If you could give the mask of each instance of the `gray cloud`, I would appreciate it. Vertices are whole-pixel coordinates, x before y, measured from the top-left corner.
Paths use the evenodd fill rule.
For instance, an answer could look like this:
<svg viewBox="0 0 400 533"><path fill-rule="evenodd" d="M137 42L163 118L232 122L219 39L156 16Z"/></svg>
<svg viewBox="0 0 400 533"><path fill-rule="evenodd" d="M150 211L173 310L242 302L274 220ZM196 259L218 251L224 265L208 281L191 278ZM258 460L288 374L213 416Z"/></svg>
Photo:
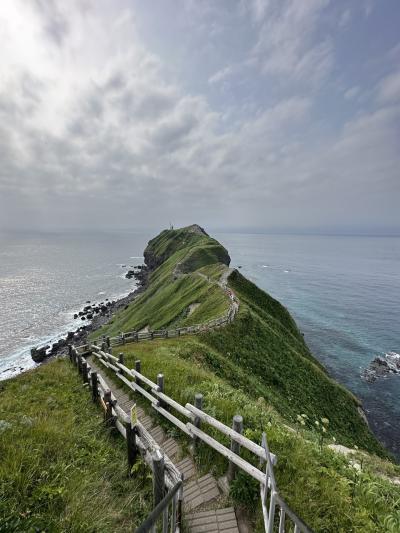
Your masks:
<svg viewBox="0 0 400 533"><path fill-rule="evenodd" d="M139 15L131 10L112 9L108 3L72 2L67 9L59 2L43 3L20 19L17 2L10 3L0 13L10 44L3 56L3 82L0 88L0 225L8 227L81 227L105 227L163 225L170 220L183 224L195 220L206 225L229 226L296 227L373 224L396 225L399 218L393 208L399 197L399 110L395 70L387 74L376 87L376 98L368 108L356 108L362 82L346 84L351 89L338 91L338 101L356 106L341 122L328 115L335 127L326 126L326 116L318 108L319 88L331 78L335 59L334 37L319 33L320 20L329 5L325 0L314 0L306 4L290 1L280 3L257 1L247 5L240 4L230 20L248 25L253 36L242 63L233 64L229 56L203 76L203 91L194 91L185 76L145 44L138 28ZM187 3L184 11L193 26L198 19L207 31L209 17L216 17L214 3ZM229 104L218 91L227 80L232 84ZM24 26L24 35L12 31L6 24L11 18ZM217 39L228 39L224 28L217 31L209 29ZM28 9L23 2L19 7L23 14ZM195 45L191 55L197 59Z"/></svg>

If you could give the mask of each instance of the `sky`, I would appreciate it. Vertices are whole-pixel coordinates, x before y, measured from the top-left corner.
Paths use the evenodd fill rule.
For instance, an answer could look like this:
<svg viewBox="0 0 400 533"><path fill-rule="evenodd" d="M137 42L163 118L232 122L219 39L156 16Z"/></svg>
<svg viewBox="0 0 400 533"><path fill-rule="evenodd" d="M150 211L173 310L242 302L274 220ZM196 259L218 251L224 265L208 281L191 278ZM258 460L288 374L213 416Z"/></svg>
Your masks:
<svg viewBox="0 0 400 533"><path fill-rule="evenodd" d="M0 228L8 230L108 229L162 228L197 223L208 228L275 231L400 233L400 3L396 0L71 0L1 0L0 9Z"/></svg>

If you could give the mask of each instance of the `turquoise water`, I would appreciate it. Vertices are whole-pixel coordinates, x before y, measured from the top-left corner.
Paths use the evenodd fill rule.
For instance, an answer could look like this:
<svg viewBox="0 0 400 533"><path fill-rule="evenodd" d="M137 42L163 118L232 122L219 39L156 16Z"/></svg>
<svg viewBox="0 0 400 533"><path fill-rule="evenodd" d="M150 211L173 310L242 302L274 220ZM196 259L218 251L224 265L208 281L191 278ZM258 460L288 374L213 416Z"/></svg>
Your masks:
<svg viewBox="0 0 400 533"><path fill-rule="evenodd" d="M368 385L360 379L360 372L375 356L390 351L400 353L400 238L361 237L217 234L216 238L227 247L232 258L232 266L240 266L244 274L283 303L294 316L312 351L323 363L330 373L362 399L371 426L386 446L400 457L400 376L393 376ZM99 234L0 234L0 379L34 365L29 356L29 347L58 339L58 335L80 325L72 320L73 313L81 308L85 300L98 301L126 294L134 288L134 281L123 278L128 266L141 262L143 249L152 234L127 232L121 233L112 232Z"/></svg>
<svg viewBox="0 0 400 533"><path fill-rule="evenodd" d="M400 375L392 376L370 384L361 380L360 371L377 355L392 351L400 353L400 237L309 236L220 234L216 236L228 249L232 258L232 266L242 266L242 273L283 303L295 318L313 354L325 365L329 373L355 393L361 400L372 428L388 448L400 458Z"/></svg>

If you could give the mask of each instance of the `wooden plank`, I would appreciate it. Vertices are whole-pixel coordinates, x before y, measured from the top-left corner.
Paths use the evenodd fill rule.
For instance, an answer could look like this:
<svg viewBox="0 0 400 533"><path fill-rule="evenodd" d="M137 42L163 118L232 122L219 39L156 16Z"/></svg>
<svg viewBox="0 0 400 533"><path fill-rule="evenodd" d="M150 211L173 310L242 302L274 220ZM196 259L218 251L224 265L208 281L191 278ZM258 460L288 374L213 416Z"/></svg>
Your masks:
<svg viewBox="0 0 400 533"><path fill-rule="evenodd" d="M162 392L153 389L152 392L154 394L162 400L184 416L190 419L194 419L194 415L187 409Z"/></svg>
<svg viewBox="0 0 400 533"><path fill-rule="evenodd" d="M156 398L149 393L144 389L138 385L134 382L130 381L121 374L117 372L116 376L120 379L129 387L136 392L138 392L148 399L151 403L157 402Z"/></svg>
<svg viewBox="0 0 400 533"><path fill-rule="evenodd" d="M265 449L239 433L225 425L203 411L188 403L185 408L196 416L200 418L210 425L214 427L237 442L242 446L246 448L265 461L267 457ZM271 462L276 465L277 460L276 456L270 452Z"/></svg>
<svg viewBox="0 0 400 533"><path fill-rule="evenodd" d="M126 413L118 404L114 404L116 405L113 405L113 411L115 412L116 416L122 420L122 423L124 423L130 420L129 416Z"/></svg>
<svg viewBox="0 0 400 533"><path fill-rule="evenodd" d="M161 414L190 437L191 435L187 428L185 424L178 419L173 415L167 411L163 408L159 406L155 403L153 403L152 406L155 410Z"/></svg>
<svg viewBox="0 0 400 533"><path fill-rule="evenodd" d="M102 397L100 395L100 403L104 411L108 410L107 409L107 407Z"/></svg>
<svg viewBox="0 0 400 533"><path fill-rule="evenodd" d="M124 365L120 363L118 363L118 369L120 369L132 377L135 377L142 381L142 382L147 384L147 385L153 389L159 390L158 389L158 385L152 381L142 374L133 369L130 369Z"/></svg>
<svg viewBox="0 0 400 533"><path fill-rule="evenodd" d="M234 463L240 468L248 474L255 479L261 484L265 484L266 480L265 474L255 467L237 455L220 443L190 423L187 423L186 425L189 431L193 436L197 437L214 449L219 453Z"/></svg>
<svg viewBox="0 0 400 533"><path fill-rule="evenodd" d="M115 423L116 427L123 437L126 439L126 430L123 424L118 420L117 419Z"/></svg>

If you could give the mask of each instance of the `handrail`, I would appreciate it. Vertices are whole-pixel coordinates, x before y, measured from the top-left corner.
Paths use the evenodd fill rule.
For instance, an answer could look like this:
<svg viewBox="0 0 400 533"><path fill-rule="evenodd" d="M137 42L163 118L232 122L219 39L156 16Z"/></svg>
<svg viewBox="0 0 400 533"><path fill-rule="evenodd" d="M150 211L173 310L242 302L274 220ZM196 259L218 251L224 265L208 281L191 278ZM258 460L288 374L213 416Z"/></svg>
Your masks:
<svg viewBox="0 0 400 533"><path fill-rule="evenodd" d="M285 532L286 517L294 523L294 533L314 533L311 529L291 510L279 493L274 474L274 465L277 461L277 457L270 452L265 433L263 433L261 446L250 440L234 429L229 427L206 413L200 408L188 403L184 407L163 392L163 381L158 385L136 370L131 370L118 360L113 364L109 363L118 359L100 349L97 345L89 346L93 355L115 372L116 376L129 386L133 390L139 393L150 401L152 407L182 431L194 439L199 439L228 459L231 465L235 465L241 469L260 483L260 492L265 529L266 533L273 533L275 525L279 524L279 533ZM231 450L200 429L200 420L205 422L231 438ZM238 455L241 446L246 448L260 459L260 466L266 462L265 472L256 467ZM137 533L149 531L157 518L165 507L159 509L159 514L155 513L157 506L142 525L149 529L138 529ZM190 420L185 424L168 410L163 408L163 403L168 405ZM275 513L277 507L280 511L279 520L275 521ZM149 392L136 382L144 383L150 388ZM129 380L124 374L136 379L134 381ZM235 442L240 448L233 447ZM141 431L145 431L140 423ZM172 465L174 473L176 468ZM151 518L152 522L146 522ZM147 436L143 435L145 441Z"/></svg>
<svg viewBox="0 0 400 533"><path fill-rule="evenodd" d="M294 525L294 533L314 533L297 515L287 504L279 494L273 470L273 466L265 433L262 434L262 447L264 448L267 460L267 463L264 483L260 484L260 491L265 529L266 533L272 533L274 529L275 521L274 522L276 506L279 506L279 533L285 532L285 526L286 516L290 518ZM269 510L267 505L268 493L268 489L270 489L270 499Z"/></svg>
<svg viewBox="0 0 400 533"><path fill-rule="evenodd" d="M146 519L135 531L135 533L148 533L151 529L156 523L158 519L161 515L178 492L182 486L182 479L175 484L175 485L164 497L158 504L151 512Z"/></svg>
<svg viewBox="0 0 400 533"><path fill-rule="evenodd" d="M196 324L179 328L168 329L147 331L139 332L141 331L122 332L118 335L114 337L108 337L109 345L118 346L124 344L131 339L137 342L142 340L146 340L163 337L167 338L183 334L189 334L196 333L215 327L232 322L235 317L239 307L239 301L233 292L229 289L228 293L230 301L229 309L226 313L220 316L201 324Z"/></svg>

